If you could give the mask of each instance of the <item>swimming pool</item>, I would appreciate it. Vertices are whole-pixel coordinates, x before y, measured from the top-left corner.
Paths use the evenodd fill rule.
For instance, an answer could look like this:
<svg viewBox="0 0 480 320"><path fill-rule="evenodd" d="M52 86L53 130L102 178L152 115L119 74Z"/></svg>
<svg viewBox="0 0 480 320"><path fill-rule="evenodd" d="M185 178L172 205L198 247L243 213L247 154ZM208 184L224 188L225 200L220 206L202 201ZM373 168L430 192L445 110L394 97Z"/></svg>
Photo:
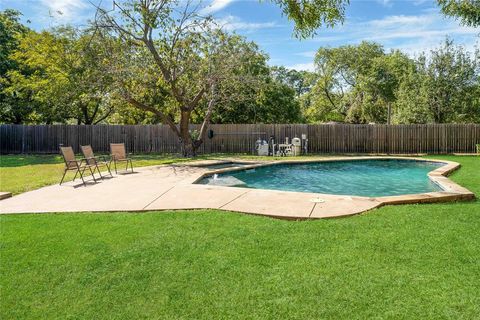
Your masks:
<svg viewBox="0 0 480 320"><path fill-rule="evenodd" d="M423 193L443 190L438 185L429 179L428 173L444 164L426 161L390 159L374 159L376 160L333 161L306 163L298 163L278 164L231 172L203 178L197 183L204 184L217 184L214 179L230 179L234 178L242 182L244 187L250 188L289 191L323 193L331 194L365 196L372 197Z"/></svg>

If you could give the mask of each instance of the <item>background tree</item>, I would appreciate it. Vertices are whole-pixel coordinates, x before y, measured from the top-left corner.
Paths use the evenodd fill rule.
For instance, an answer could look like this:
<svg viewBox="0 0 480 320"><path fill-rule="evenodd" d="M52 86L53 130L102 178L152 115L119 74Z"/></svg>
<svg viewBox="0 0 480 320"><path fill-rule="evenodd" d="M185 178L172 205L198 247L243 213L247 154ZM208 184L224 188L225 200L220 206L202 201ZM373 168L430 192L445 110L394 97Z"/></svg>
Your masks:
<svg viewBox="0 0 480 320"><path fill-rule="evenodd" d="M31 31L24 35L18 44L18 48L11 56L18 65L32 71L27 73L16 70L12 70L6 73L11 85L5 91L22 96L26 99L28 95L37 105L36 114L43 123L66 122L73 118L77 124L94 124L104 121L111 113L113 108L108 93L111 82L105 71L105 61L106 57L103 47L99 45L99 39L93 35L73 28L60 28L50 32L44 32L38 33Z"/></svg>
<svg viewBox="0 0 480 320"><path fill-rule="evenodd" d="M268 57L263 53L259 51L258 46L251 42L247 42L241 37L235 36L230 39L234 39L238 45L243 46L242 55L237 56L239 66L235 71L235 77L222 82L219 86L218 90L223 98L218 103L211 120L215 123L290 123L299 121L301 117L301 113L297 95L296 87L292 87L293 82L285 82L278 78L276 72L277 68L270 68L267 64ZM286 73L291 73L284 68Z"/></svg>
<svg viewBox="0 0 480 320"><path fill-rule="evenodd" d="M335 48L320 48L315 57L315 63L316 75L313 87L309 95L308 101L312 105L303 107L309 115L318 121L346 121L355 123L369 121L362 116L364 103L366 101L365 90L368 86L363 83L359 83L368 79L375 59L384 56L383 48L378 44L370 42L363 42L357 46L348 45Z"/></svg>
<svg viewBox="0 0 480 320"><path fill-rule="evenodd" d="M415 122L419 123L424 122L444 123L449 122L480 122L480 99L478 94L480 86L480 57L478 48L474 54L469 54L460 46L455 46L451 40L447 39L441 47L430 51L429 56L421 55L417 61L417 73L410 72L401 86L397 95L397 106L399 114L398 121L404 123Z"/></svg>
<svg viewBox="0 0 480 320"><path fill-rule="evenodd" d="M477 122L479 113L478 102L479 74L478 50L474 53L467 52L464 48L453 45L452 41L447 39L442 47L431 51L428 56L424 54L415 60L398 51L387 53L378 44L364 42L357 46L344 46L337 48L320 48L315 58L316 74L315 83L307 98L302 99L306 118L311 121L343 121L353 123L414 123Z"/></svg>
<svg viewBox="0 0 480 320"><path fill-rule="evenodd" d="M282 66L275 66L271 68L272 75L275 80L288 86L294 89L297 97L310 91L312 86L311 82L309 80L313 73L304 70L298 71L294 69L288 69Z"/></svg>
<svg viewBox="0 0 480 320"><path fill-rule="evenodd" d="M21 73L28 74L30 70L21 69L17 63L11 56L17 49L21 39L25 34L29 32L28 28L20 23L21 13L15 10L8 9L0 12L0 122L15 123L28 123L34 121L31 116L34 111L34 104L29 95L22 97L15 91L9 91L5 90L11 86L10 80L7 76L8 73L15 71Z"/></svg>
<svg viewBox="0 0 480 320"><path fill-rule="evenodd" d="M408 69L414 68L414 62L404 54L397 50L387 54L381 55L373 59L370 67L365 74L361 74L361 79L359 82L362 86L355 89L363 93L365 98L362 108L362 117L365 122L374 122L391 124L393 111L396 100L396 93L400 84L403 80L403 78Z"/></svg>

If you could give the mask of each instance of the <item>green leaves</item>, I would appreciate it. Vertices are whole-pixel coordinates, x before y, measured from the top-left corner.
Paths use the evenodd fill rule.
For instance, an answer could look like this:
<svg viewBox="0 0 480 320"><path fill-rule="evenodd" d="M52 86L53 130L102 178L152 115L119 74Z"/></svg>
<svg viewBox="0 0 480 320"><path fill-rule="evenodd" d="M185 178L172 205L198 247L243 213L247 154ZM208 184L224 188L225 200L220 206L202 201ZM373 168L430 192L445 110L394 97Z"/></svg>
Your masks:
<svg viewBox="0 0 480 320"><path fill-rule="evenodd" d="M362 42L359 46L344 46L336 48L320 48L315 58L316 78L312 90L301 99L306 117L309 121L343 121L355 123L389 123L411 123L478 122L480 118L480 66L479 53L468 53L461 47L454 46L448 38L443 46L415 59L410 58L399 51L385 53L382 47L375 43Z"/></svg>
<svg viewBox="0 0 480 320"><path fill-rule="evenodd" d="M105 72L105 53L100 45L101 40L92 34L69 27L62 27L49 32L45 31L38 33L30 30L20 38L16 50L9 56L19 66L19 70L11 70L6 74L9 84L4 93L14 95L35 105L36 120L44 123L65 122L74 121L79 124L93 124L103 120L110 114L112 108L109 104L108 92L111 80Z"/></svg>
<svg viewBox="0 0 480 320"><path fill-rule="evenodd" d="M476 27L480 26L480 0L437 0L443 14L459 19L462 24L468 26Z"/></svg>
<svg viewBox="0 0 480 320"><path fill-rule="evenodd" d="M325 26L328 27L333 27L339 23L343 23L345 16L345 7L349 4L349 0L303 0L299 1L293 0L271 0L282 8L284 14L295 23L294 35L300 38L304 38L315 35L318 28Z"/></svg>

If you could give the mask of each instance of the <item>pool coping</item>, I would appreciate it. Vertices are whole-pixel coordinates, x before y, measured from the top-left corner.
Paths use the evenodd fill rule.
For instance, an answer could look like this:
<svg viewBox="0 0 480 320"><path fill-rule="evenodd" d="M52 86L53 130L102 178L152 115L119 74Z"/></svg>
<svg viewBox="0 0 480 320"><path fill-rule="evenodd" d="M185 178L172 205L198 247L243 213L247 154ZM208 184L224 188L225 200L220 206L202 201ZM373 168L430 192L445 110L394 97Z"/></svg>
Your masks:
<svg viewBox="0 0 480 320"><path fill-rule="evenodd" d="M193 184L206 177L211 175L251 169L273 165L311 163L345 161L378 160L401 160L439 163L443 165L431 171L427 174L428 178L442 188L442 191L392 196L364 197L353 195L324 194L318 193L320 195L343 196L360 198L364 198L379 202L378 207L386 205L394 205L420 203L451 202L454 201L475 200L475 194L466 188L458 185L447 177L462 166L458 163L453 161L445 160L418 158L420 157L386 156L339 156L337 157L330 157L326 159L292 159L265 161L260 162L252 160L250 165L245 166L246 161L242 160L238 161L232 160L229 162L242 164L242 167L236 167L216 169L204 173L194 179L191 183ZM267 189L260 190L283 192L292 192L286 191ZM233 188L225 186L217 186L220 188ZM228 160L222 163L228 163Z"/></svg>

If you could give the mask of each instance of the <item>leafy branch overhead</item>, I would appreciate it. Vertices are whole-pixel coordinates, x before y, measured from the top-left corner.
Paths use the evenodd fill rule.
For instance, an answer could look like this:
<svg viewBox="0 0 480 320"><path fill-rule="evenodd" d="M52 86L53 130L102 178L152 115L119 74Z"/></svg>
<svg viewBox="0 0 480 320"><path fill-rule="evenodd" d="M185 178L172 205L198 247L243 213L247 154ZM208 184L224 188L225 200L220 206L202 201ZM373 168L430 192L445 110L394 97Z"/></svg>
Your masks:
<svg viewBox="0 0 480 320"><path fill-rule="evenodd" d="M437 0L443 14L459 19L462 24L468 26L476 27L480 26L480 0Z"/></svg>
<svg viewBox="0 0 480 320"><path fill-rule="evenodd" d="M350 0L303 0L299 1L293 0L271 0L280 6L287 17L295 23L294 32L297 37L304 38L315 34L320 27L333 27L340 23L343 23L345 18L345 7L349 4Z"/></svg>
<svg viewBox="0 0 480 320"><path fill-rule="evenodd" d="M300 38L304 38L312 36L316 34L320 28L325 27L330 28L343 23L345 20L345 11L351 0L270 0L279 6L287 17L294 22L294 35ZM453 17L459 20L463 25L475 27L480 26L480 0L437 0L437 3L442 13L447 16Z"/></svg>

